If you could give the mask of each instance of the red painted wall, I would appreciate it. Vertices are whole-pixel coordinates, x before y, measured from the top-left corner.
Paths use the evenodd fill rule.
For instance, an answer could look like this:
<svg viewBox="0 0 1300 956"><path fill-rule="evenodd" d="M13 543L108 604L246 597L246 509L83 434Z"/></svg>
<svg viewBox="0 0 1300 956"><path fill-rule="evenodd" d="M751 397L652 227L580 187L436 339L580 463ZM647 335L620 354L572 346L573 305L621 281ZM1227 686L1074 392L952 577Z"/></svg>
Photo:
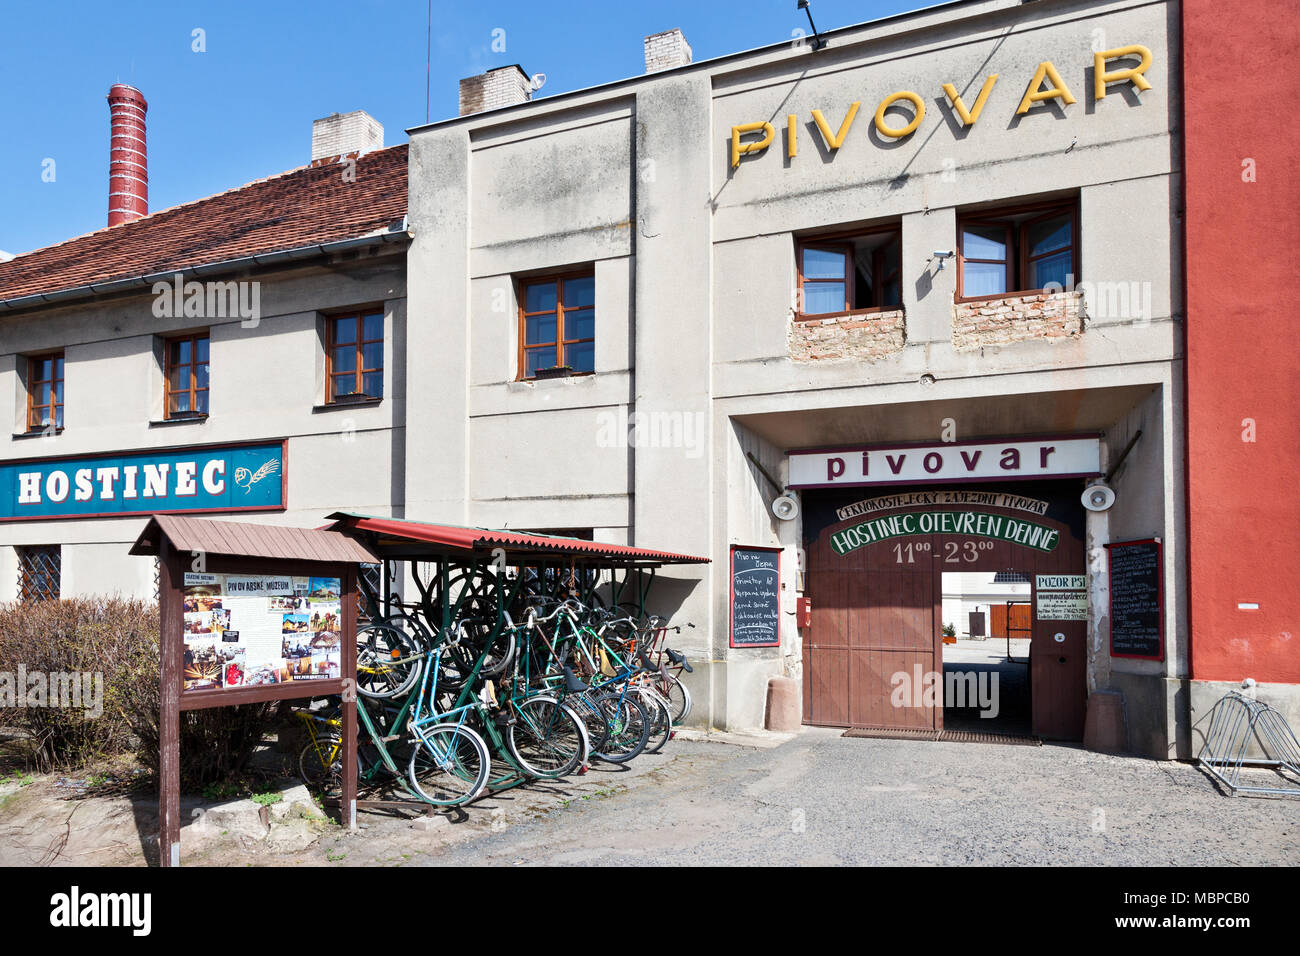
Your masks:
<svg viewBox="0 0 1300 956"><path fill-rule="evenodd" d="M1183 0L1186 205L1189 532L1192 674L1195 679L1300 682L1300 327L1300 169L1300 135L1293 119L1300 104L1300 79L1288 65L1300 47L1297 11L1272 0ZM1255 442L1242 441L1246 418L1255 421ZM1243 180L1245 160L1254 160L1254 183ZM1258 602L1259 611L1237 610L1238 602Z"/></svg>

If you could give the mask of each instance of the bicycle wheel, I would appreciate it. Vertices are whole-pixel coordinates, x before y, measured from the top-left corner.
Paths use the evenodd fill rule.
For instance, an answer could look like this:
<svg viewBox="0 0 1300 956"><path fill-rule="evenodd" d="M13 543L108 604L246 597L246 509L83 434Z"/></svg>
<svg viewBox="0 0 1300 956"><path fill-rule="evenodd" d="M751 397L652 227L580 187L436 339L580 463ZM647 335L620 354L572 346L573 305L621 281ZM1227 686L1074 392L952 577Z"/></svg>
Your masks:
<svg viewBox="0 0 1300 956"><path fill-rule="evenodd" d="M478 733L464 725L445 723L421 729L408 766L408 776L413 789L427 802L442 806L453 806L467 803L481 793L489 778L491 763L486 744Z"/></svg>
<svg viewBox="0 0 1300 956"><path fill-rule="evenodd" d="M479 657L483 656L483 663L478 672L479 680L499 676L513 661L516 648L516 639L513 631L506 630L496 636L488 647L487 635L491 628L473 628L461 643L447 651L442 658L438 680L440 686L455 689L463 687ZM474 630L483 632L475 635Z"/></svg>
<svg viewBox="0 0 1300 956"><path fill-rule="evenodd" d="M603 710L595 704L593 700L585 694L569 694L564 699L565 705L569 707L581 721L586 733L589 754L599 753L609 735L609 721Z"/></svg>
<svg viewBox="0 0 1300 956"><path fill-rule="evenodd" d="M656 690L668 701L674 724L679 725L683 724L691 711L693 703L692 697L689 690L676 674L668 674L666 683L662 678L656 681Z"/></svg>
<svg viewBox="0 0 1300 956"><path fill-rule="evenodd" d="M417 682L420 671L420 658L416 656L418 650L412 638L397 628L383 623L369 625L359 630L357 636L357 691L364 696L377 699L394 698L406 693Z"/></svg>
<svg viewBox="0 0 1300 956"><path fill-rule="evenodd" d="M310 739L302 751L298 761L301 778L309 788L316 789L326 794L332 794L341 789L342 765L341 734L331 734L324 738Z"/></svg>
<svg viewBox="0 0 1300 956"><path fill-rule="evenodd" d="M650 720L643 705L631 694L609 694L597 698L596 703L607 719L609 729L606 739L595 755L608 762L623 763L635 758L645 749L650 733Z"/></svg>
<svg viewBox="0 0 1300 956"><path fill-rule="evenodd" d="M569 710L549 696L539 695L528 698L514 707L514 721L507 727L506 744L511 754L524 770L534 776L551 779L567 775L577 769L581 763L583 754L583 732L581 721Z"/></svg>
<svg viewBox="0 0 1300 956"><path fill-rule="evenodd" d="M645 753L658 753L672 736L672 717L667 701L651 688L641 688L640 693L640 700L649 715L649 733Z"/></svg>

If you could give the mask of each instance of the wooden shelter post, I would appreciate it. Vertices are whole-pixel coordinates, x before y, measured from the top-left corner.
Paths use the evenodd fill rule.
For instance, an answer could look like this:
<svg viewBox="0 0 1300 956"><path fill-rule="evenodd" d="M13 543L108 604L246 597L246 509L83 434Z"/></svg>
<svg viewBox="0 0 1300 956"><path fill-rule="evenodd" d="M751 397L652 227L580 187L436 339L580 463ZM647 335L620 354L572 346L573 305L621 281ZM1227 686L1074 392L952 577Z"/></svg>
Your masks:
<svg viewBox="0 0 1300 956"><path fill-rule="evenodd" d="M342 745L342 784L340 798L340 817L348 829L356 829L358 767L357 762L357 741L358 735L356 705L357 665L356 642L357 589L359 585L358 567L354 564L345 565L341 584L342 598L341 615L344 635L353 635L350 641L341 652L341 676L343 680L343 691L341 695Z"/></svg>

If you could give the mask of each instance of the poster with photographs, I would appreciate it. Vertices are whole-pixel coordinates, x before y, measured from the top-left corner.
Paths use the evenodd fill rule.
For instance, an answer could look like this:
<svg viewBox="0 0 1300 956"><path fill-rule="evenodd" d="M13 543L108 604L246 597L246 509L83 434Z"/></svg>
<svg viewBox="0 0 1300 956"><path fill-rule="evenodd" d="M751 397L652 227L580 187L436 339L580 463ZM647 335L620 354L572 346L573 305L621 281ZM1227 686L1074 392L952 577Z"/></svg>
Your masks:
<svg viewBox="0 0 1300 956"><path fill-rule="evenodd" d="M338 679L341 675L341 581L336 578L186 573L184 581L184 689L188 691L235 688L295 681Z"/></svg>

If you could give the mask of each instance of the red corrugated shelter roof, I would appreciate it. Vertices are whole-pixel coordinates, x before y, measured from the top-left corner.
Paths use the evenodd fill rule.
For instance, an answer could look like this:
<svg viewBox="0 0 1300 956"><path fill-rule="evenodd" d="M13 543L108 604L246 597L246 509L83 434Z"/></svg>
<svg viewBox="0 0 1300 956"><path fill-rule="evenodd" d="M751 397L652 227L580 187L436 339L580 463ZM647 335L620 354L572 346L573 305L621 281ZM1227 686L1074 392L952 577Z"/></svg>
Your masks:
<svg viewBox="0 0 1300 956"><path fill-rule="evenodd" d="M710 558L557 536L438 524L341 512L328 516L335 521L329 528L346 533L365 532L372 550L382 555L399 550L407 557L409 550L396 546L397 542L433 545L432 553L443 554L486 552L499 548L516 555L525 554L534 557L548 556L618 563L655 564L680 564L709 563Z"/></svg>
<svg viewBox="0 0 1300 956"><path fill-rule="evenodd" d="M407 148L405 144L367 153L356 159L355 175L337 161L294 170L21 255L0 264L0 300L61 291L316 245L366 236L401 222L407 211Z"/></svg>
<svg viewBox="0 0 1300 956"><path fill-rule="evenodd" d="M380 559L361 542L350 536L333 531L241 522L223 521L179 515L154 515L149 521L130 550L131 555L155 555L159 553L161 537L165 537L177 551L229 556L241 556L321 562L375 563Z"/></svg>

